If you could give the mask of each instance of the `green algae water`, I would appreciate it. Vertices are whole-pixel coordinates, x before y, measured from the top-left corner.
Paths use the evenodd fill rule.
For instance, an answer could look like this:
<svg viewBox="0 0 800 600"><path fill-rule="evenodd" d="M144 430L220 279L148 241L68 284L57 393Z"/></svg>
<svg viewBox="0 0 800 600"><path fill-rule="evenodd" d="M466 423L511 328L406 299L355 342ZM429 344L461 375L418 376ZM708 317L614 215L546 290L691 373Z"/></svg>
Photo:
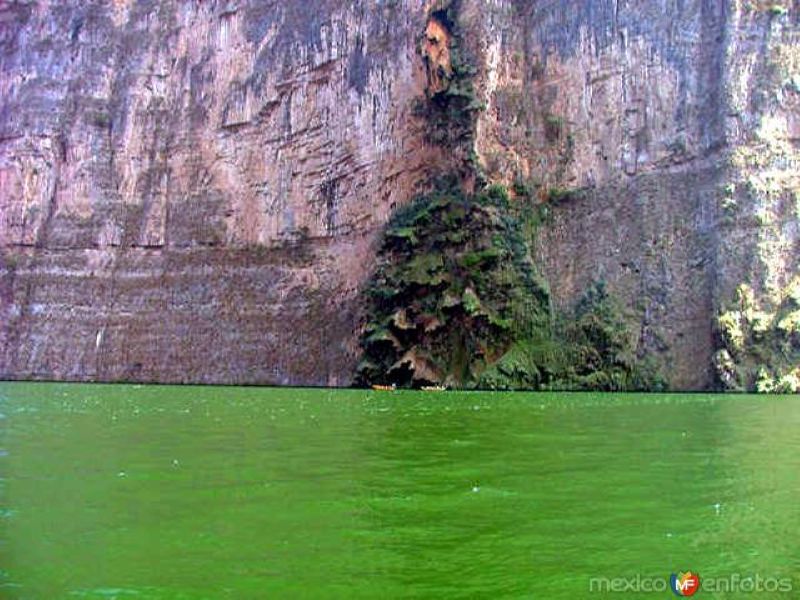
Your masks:
<svg viewBox="0 0 800 600"><path fill-rule="evenodd" d="M668 578L671 572L693 570L703 579L735 576L791 579L795 591L769 597L800 597L800 397L661 395L438 393L0 383L0 598L86 598L512 598L673 597L671 592L623 594L591 587L593 578ZM743 593L701 591L696 597L741 598Z"/></svg>

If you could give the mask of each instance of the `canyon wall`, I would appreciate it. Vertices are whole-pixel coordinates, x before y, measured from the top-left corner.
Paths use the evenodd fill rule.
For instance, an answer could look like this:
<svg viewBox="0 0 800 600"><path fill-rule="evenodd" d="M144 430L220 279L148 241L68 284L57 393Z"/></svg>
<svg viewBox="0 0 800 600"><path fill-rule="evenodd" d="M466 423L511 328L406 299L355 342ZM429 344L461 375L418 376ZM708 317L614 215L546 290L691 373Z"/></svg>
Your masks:
<svg viewBox="0 0 800 600"><path fill-rule="evenodd" d="M470 158L488 181L529 186L549 205L536 256L558 304L568 306L594 280L602 279L625 302L641 353L655 357L676 389L701 389L713 386L717 311L747 282L765 304L775 304L798 271L800 204L798 197L798 3L709 0L464 0L452 3L399 0L329 1L11 0L0 4L0 378L348 385L358 361L362 287L373 268L378 236L390 213L464 159L434 137L424 107L439 76L449 76L453 27L474 69L472 84L480 109L470 138ZM453 24L432 17L449 5Z"/></svg>

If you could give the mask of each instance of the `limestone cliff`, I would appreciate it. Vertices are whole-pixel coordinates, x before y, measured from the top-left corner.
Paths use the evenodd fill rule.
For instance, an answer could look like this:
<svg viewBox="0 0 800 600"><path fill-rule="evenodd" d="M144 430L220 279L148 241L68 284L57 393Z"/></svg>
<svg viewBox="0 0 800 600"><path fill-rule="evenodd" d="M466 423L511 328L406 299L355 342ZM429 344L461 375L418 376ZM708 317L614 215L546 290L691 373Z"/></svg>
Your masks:
<svg viewBox="0 0 800 600"><path fill-rule="evenodd" d="M715 356L724 344L716 317L745 282L763 303L779 303L800 267L800 183L797 176L800 8L796 2L723 0L464 0L453 2L410 0L304 1L5 0L0 12L0 377L344 385L354 375L362 316L361 289L374 266L377 238L390 215L445 170L476 171L483 180L529 187L551 204L536 255L557 302L566 306L598 278L627 303L628 319L638 332L638 353L655 356L676 388L708 388L716 383ZM456 116L429 109L437 95L447 91L464 99ZM446 136L431 130L449 118Z"/></svg>

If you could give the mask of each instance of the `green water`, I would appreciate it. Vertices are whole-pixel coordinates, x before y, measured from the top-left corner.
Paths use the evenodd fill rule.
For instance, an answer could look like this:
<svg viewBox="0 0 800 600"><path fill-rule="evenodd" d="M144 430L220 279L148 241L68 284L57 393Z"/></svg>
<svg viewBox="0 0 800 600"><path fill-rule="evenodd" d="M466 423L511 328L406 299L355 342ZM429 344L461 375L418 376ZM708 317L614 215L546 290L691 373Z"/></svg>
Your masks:
<svg viewBox="0 0 800 600"><path fill-rule="evenodd" d="M161 387L0 383L0 598L511 598L672 597L671 593L590 594L590 577L668 577L671 571L692 569L704 577L749 576L793 578L794 588L800 591L800 397L431 393ZM736 598L743 595L702 592L695 597ZM769 597L800 597L797 592Z"/></svg>

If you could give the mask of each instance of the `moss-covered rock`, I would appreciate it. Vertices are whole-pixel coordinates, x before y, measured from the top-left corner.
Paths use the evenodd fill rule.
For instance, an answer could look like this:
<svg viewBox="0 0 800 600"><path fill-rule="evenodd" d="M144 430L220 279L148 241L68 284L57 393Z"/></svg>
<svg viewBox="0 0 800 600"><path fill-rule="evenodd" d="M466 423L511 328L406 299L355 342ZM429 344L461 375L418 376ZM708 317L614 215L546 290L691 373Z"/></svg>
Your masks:
<svg viewBox="0 0 800 600"><path fill-rule="evenodd" d="M365 357L359 369L359 379L364 383L392 383L403 385L445 382L456 386L474 386L488 366L504 355L519 337L532 331L547 331L549 327L549 295L545 282L536 274L522 231L521 223L511 210L504 190L492 189L473 195L465 194L455 187L446 187L420 198L395 214L387 227L380 253L380 263L368 287L369 320L362 341Z"/></svg>

